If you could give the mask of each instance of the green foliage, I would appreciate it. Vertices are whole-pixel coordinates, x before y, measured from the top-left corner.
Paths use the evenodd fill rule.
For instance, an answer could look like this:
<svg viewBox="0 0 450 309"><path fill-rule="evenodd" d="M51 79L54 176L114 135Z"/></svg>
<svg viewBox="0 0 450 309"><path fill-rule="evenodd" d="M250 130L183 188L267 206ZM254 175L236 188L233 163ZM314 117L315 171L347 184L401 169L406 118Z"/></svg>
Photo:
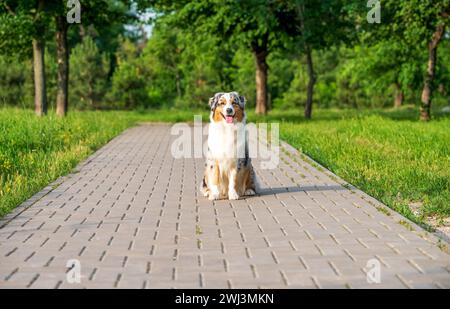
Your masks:
<svg viewBox="0 0 450 309"><path fill-rule="evenodd" d="M300 71L301 67L296 60L297 57L290 53L277 50L270 55L268 59L268 65L270 69L270 73L268 80L269 95L270 107L274 107L276 103L274 102L283 96L287 92L290 87L292 83L296 73ZM249 79L248 83L253 86L254 82ZM248 65L247 69L251 69L252 66ZM251 79L254 79L253 75ZM236 89L240 89L238 86ZM302 104L305 101L301 101Z"/></svg>
<svg viewBox="0 0 450 309"><path fill-rule="evenodd" d="M69 82L70 91L69 92L72 105L79 108L89 108L93 109L100 108L107 90L107 78L109 70L109 59L108 55L100 53L98 48L93 39L86 36L82 43L78 45L72 50L70 60L70 72L71 74Z"/></svg>
<svg viewBox="0 0 450 309"><path fill-rule="evenodd" d="M29 103L32 95L31 78L32 71L29 63L15 59L11 57L0 56L0 105L13 105L29 107L31 106Z"/></svg>
<svg viewBox="0 0 450 309"><path fill-rule="evenodd" d="M445 23L448 25L450 12L450 0L441 0L437 1L433 0L415 0L403 1L387 0L385 5L391 10L395 12L394 17L395 27L387 35L391 35L394 33L399 34L398 38L403 39L404 42L411 44L418 44L424 46L426 46L431 38L438 24Z"/></svg>
<svg viewBox="0 0 450 309"><path fill-rule="evenodd" d="M450 0L383 1L381 24L368 24L366 20L367 8L365 2L336 0L323 1L307 0L275 1L252 0L240 1L201 0L191 1L147 0L135 1L141 10L148 9L154 14L153 34L147 41L136 23L137 17L131 1L125 0L83 0L82 28L76 25L69 26L69 45L72 51L70 86L71 108L142 108L165 107L189 108L198 107L206 108L207 99L216 91L237 90L246 95L249 106L253 106L256 98L254 51L266 48L268 53L268 89L269 103L273 108L302 107L305 101L308 77L304 53L306 47L312 48L317 81L315 88L314 104L323 107L379 107L392 106L397 84L404 94L406 103L419 103L427 57L427 44L437 24L449 22L442 14L449 6ZM56 89L56 69L54 35L54 15L66 12L67 8L56 1L48 1L44 11L36 12L36 1L2 0L0 7L0 53L8 55L7 65L0 66L0 98L7 104L19 104L32 105L31 70L29 63L31 56L31 37L44 34L46 41L46 65L48 97L50 105L54 100ZM438 61L434 100L440 106L448 104L450 79L450 47L447 35L438 50ZM83 42L83 37L91 37L96 44Z"/></svg>
<svg viewBox="0 0 450 309"><path fill-rule="evenodd" d="M177 3L164 0L155 0L153 1L138 1L142 7L147 4L153 6L158 11L168 14L170 23L184 29L188 29L193 32L198 36L214 36L219 37L225 40L231 40L244 47L259 46L269 43L268 41L274 43L279 40L281 32L277 32L284 27L283 18L289 18L292 12L288 10L287 2L259 0L233 1L212 0L178 1Z"/></svg>
<svg viewBox="0 0 450 309"><path fill-rule="evenodd" d="M118 66L112 78L112 84L110 96L112 100L118 107L125 108L148 107L148 100L146 86L146 81L144 63L140 58L140 52L134 43L127 39L121 38L122 42L119 49L116 53L117 64Z"/></svg>
<svg viewBox="0 0 450 309"><path fill-rule="evenodd" d="M149 84L148 93L150 101L152 105L164 105L168 102L174 102L175 98L180 98L182 94L180 85L181 81L180 58L183 47L180 42L180 37L179 32L176 28L172 28L162 23L159 32L156 28L153 35L150 39L143 53L142 61L149 66Z"/></svg>
<svg viewBox="0 0 450 309"><path fill-rule="evenodd" d="M232 64L235 68L232 72L232 89L236 90L246 97L248 106L254 106L256 99L256 91L254 67L254 59L250 51L241 47L239 50L237 50L232 60Z"/></svg>
<svg viewBox="0 0 450 309"><path fill-rule="evenodd" d="M291 62L290 68L287 69L294 75L288 84L287 83L288 87L285 92L281 93L280 96L274 99L274 106L277 108L291 108L295 107L299 108L303 105L306 100L307 75L306 68L300 59L296 59ZM277 78L277 76L272 76L273 80Z"/></svg>
<svg viewBox="0 0 450 309"><path fill-rule="evenodd" d="M46 30L50 21L50 16L49 12L43 9L38 9L38 2L31 0L0 0L0 54L13 55L25 57L29 56L31 51L31 42L33 38L48 38L48 33Z"/></svg>
<svg viewBox="0 0 450 309"><path fill-rule="evenodd" d="M153 30L153 34L143 50L133 48L131 42L124 42L121 48L117 54L118 66L113 76L113 100L124 102L125 108L175 106L179 108L205 107L210 96L216 91L232 88L232 81L236 74L235 69L231 63L232 58L227 45L218 45L215 37L199 40L192 35L170 26L162 21Z"/></svg>
<svg viewBox="0 0 450 309"><path fill-rule="evenodd" d="M414 104L420 101L420 94L423 77L425 51L414 50L415 54L407 56L401 52L396 54L396 42L383 42L373 46L335 47L326 50L314 52L313 57L317 74L317 84L315 90L314 103L320 107L389 107L393 105L395 92L394 84L398 82L405 95L405 102ZM305 65L302 58L298 58L280 75L276 74L273 78L277 80L283 75L289 75L291 71L295 76L290 80L290 86L281 96L275 96L274 107L301 107L306 99L307 74ZM434 95L437 107L449 104L447 87L450 83L445 82L450 79L448 55L450 50L447 41L441 48L439 55L441 63L438 69L438 86L439 92Z"/></svg>
<svg viewBox="0 0 450 309"><path fill-rule="evenodd" d="M30 54L31 50L31 44L32 30L33 26L31 18L28 18L28 16L21 12L14 15L5 12L1 13L0 11L0 54L18 54L22 56Z"/></svg>
<svg viewBox="0 0 450 309"><path fill-rule="evenodd" d="M360 1L329 0L325 1L305 0L294 0L286 2L287 9L293 19L290 24L294 25L290 28L285 24L283 29L294 39L292 42L296 49L305 52L306 47L318 50L340 43L349 43L357 38L357 33L355 27L357 16L364 12L360 10L363 5Z"/></svg>
<svg viewBox="0 0 450 309"><path fill-rule="evenodd" d="M422 65L425 61L423 53L421 55L420 50L410 48L406 50L401 43L394 41L382 41L370 47L359 46L354 49L353 57L347 65L345 74L349 77L352 84L366 83L360 87L374 92L377 89L386 89L397 83L405 90L411 87L420 87L422 80Z"/></svg>
<svg viewBox="0 0 450 309"><path fill-rule="evenodd" d="M323 2L304 0L288 1L284 3L269 3L256 1L231 1L219 4L215 1L191 1L174 3L170 1L141 1L140 4L149 3L159 11L166 12L166 16L158 17L154 36L161 37L178 27L176 40L160 40L150 41L148 49L156 55L150 84L157 87L151 91L164 100L162 105L197 106L206 100L217 89L235 89L246 95L250 106L255 102L255 67L249 47L262 46L265 39L273 56L269 56L269 101L275 107L301 107L305 102L308 77L303 53L306 45L313 49L314 68L317 74L314 102L323 107L339 106L364 107L392 106L397 85L404 96L406 102L418 102L426 63L427 51L417 43L401 38L406 30L404 21L417 15L419 11L428 14L425 18L429 35L438 19L436 13L444 7L440 4L430 8L430 2L417 9L408 4L389 1L383 7L383 17L395 20L395 24L368 25L365 19L367 8L358 1L345 2L338 0ZM445 64L437 69L441 92L437 94L437 102L445 105L447 70ZM290 23L280 23L281 17L289 17ZM162 24L167 24L172 26L157 27ZM341 43L353 43L347 47ZM165 57L158 57L161 52Z"/></svg>
<svg viewBox="0 0 450 309"><path fill-rule="evenodd" d="M48 44L45 53L45 66L46 80L47 96L48 106L53 107L56 100L57 86L57 61L56 57L55 52L53 52L54 48L54 44ZM31 72L33 70L30 68Z"/></svg>
<svg viewBox="0 0 450 309"><path fill-rule="evenodd" d="M182 79L177 84L181 85L181 91L177 90L181 95L177 97L176 106L183 107L204 107L213 93L233 88L232 80L236 69L232 64L232 58L234 54L231 50L230 45L224 42L222 44L218 43L219 39L213 36L207 38L197 39L194 35L181 32L178 35L180 39L180 74L179 75Z"/></svg>
<svg viewBox="0 0 450 309"><path fill-rule="evenodd" d="M179 57L176 31L171 30L166 32L155 31L144 50L134 49L128 40L117 53L118 66L113 76L112 91L115 101L119 101L123 102L123 107L127 108L144 107L160 107L169 104L173 104L177 95L177 77L180 73L179 64Z"/></svg>

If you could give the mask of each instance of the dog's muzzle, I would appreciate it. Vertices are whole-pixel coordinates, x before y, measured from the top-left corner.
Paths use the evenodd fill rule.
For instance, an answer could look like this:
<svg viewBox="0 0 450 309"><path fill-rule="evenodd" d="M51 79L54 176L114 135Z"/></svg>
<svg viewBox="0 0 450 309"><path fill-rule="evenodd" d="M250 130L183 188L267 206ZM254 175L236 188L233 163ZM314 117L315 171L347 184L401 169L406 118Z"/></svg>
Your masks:
<svg viewBox="0 0 450 309"><path fill-rule="evenodd" d="M234 110L231 108L227 108L226 111L226 115L224 117L227 123L233 123L234 117Z"/></svg>

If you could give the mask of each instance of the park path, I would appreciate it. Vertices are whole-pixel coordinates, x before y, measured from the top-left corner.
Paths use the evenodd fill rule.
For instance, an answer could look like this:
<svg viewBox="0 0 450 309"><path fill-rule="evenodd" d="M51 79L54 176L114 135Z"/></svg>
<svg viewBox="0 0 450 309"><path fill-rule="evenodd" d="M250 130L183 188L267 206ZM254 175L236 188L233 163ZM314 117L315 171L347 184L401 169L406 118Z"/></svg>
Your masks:
<svg viewBox="0 0 450 309"><path fill-rule="evenodd" d="M429 234L358 190L348 185L307 158L299 155L292 147L284 143L279 169L263 171L255 161L257 174L262 190L260 195L235 201L221 201L211 202L199 195L198 188L203 173L204 159L173 159L170 148L175 137L170 136L170 126L145 124L127 130L98 151L69 175L60 179L26 202L0 222L0 288L26 287L37 288L334 288L450 288L450 256L438 248L443 246L434 235ZM66 280L67 260L77 259L81 266L81 283L70 283ZM380 263L381 284L369 284L366 277L367 263L371 259Z"/></svg>

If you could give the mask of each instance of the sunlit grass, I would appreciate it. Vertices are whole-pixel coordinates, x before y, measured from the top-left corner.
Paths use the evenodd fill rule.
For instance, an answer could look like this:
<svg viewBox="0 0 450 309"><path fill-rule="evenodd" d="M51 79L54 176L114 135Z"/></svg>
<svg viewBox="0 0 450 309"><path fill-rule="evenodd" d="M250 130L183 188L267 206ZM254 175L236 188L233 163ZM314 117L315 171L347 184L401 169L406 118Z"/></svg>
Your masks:
<svg viewBox="0 0 450 309"><path fill-rule="evenodd" d="M130 113L122 112L73 112L65 119L60 119L52 115L41 118L34 117L33 111L13 109L0 109L0 218L12 209L61 175L67 174L75 165L113 137L134 123L136 117L130 117Z"/></svg>
<svg viewBox="0 0 450 309"><path fill-rule="evenodd" d="M275 112L263 119L267 121L277 121L282 118L280 129L281 138L311 157L344 179L416 222L421 223L443 223L450 214L450 118L436 113L437 117L427 124L417 121L417 110L409 107L398 110L317 110L313 121L304 120L300 111L285 111Z"/></svg>

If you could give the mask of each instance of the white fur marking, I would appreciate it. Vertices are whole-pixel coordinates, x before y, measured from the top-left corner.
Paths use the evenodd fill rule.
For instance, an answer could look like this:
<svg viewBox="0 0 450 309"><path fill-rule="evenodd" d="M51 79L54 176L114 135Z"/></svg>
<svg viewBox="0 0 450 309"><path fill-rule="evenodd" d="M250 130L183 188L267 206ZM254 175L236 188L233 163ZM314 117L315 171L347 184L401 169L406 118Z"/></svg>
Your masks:
<svg viewBox="0 0 450 309"><path fill-rule="evenodd" d="M211 191L210 189L209 199L212 200L218 200L220 197L220 192L218 186L214 185L211 185Z"/></svg>
<svg viewBox="0 0 450 309"><path fill-rule="evenodd" d="M235 183L237 173L235 168L232 168L229 173L229 179L228 194L228 198L231 200L235 200L239 199L239 196L235 189L235 187L236 181Z"/></svg>

